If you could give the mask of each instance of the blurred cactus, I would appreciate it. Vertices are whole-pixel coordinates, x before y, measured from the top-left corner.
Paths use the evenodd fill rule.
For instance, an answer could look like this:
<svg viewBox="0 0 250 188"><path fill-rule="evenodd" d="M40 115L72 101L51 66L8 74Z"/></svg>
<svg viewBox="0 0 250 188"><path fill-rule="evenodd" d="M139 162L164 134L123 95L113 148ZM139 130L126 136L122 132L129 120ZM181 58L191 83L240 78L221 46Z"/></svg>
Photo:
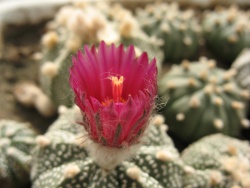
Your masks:
<svg viewBox="0 0 250 188"><path fill-rule="evenodd" d="M225 71L222 69L216 67L216 62L213 60L207 60L206 58L202 58L197 62L191 63L185 60L180 66L174 65L170 71L164 75L159 84L159 92L164 101L168 100L164 109L163 110L164 115L166 118L166 122L169 126L171 131L182 141L189 142L196 140L206 135L218 132L233 136L238 136L242 127L249 127L249 122L246 118L246 111L245 104L249 98L249 91L242 89L236 82L234 77L235 71L231 70Z"/></svg>
<svg viewBox="0 0 250 188"><path fill-rule="evenodd" d="M32 156L31 155L31 151L35 145L35 140L36 133L30 128L28 124L24 123L18 123L14 121L8 120L0 120L0 183L1 187L6 188L18 188L27 186L29 183L29 176Z"/></svg>
<svg viewBox="0 0 250 188"><path fill-rule="evenodd" d="M138 55L143 51L150 51L149 56L152 60L153 55L161 58L162 53L157 46L157 40L149 38L141 31L137 22L130 11L118 5L113 5L105 3L101 3L89 4L85 2L79 1L73 5L69 5L61 8L54 20L49 23L47 33L43 36L42 41L43 46L42 59L40 80L42 88L55 104L57 107L61 104L68 106L71 106L73 102L71 96L71 94L68 83L68 69L71 64L70 61L70 54L75 53L78 49L82 48L84 44L96 44L103 40L108 44L115 43L122 43L126 45L134 44L135 45Z"/></svg>
<svg viewBox="0 0 250 188"><path fill-rule="evenodd" d="M236 188L246 188L250 187L250 146L247 141L243 141L220 134L215 134L203 138L189 146L188 148L183 151L182 156L184 163L199 171L199 175L195 174L195 176L189 175L194 179L199 179L199 186L195 186L201 188L205 187ZM187 179L185 186L187 186L191 179Z"/></svg>
<svg viewBox="0 0 250 188"><path fill-rule="evenodd" d="M232 63L242 50L247 47L250 47L250 16L249 12L241 10L234 6L227 9L219 7L214 11L210 11L205 14L203 21L203 31L207 46L215 55L224 61L228 63Z"/></svg>
<svg viewBox="0 0 250 188"><path fill-rule="evenodd" d="M164 57L165 61L172 61L177 62L183 59L189 59L194 58L197 54L199 47L199 41L200 27L196 18L192 10L181 11L176 3L169 4L160 3L154 4L147 5L145 9L137 9L137 17L140 24L147 34L151 36L155 36L159 38L161 42L161 47L164 52Z"/></svg>

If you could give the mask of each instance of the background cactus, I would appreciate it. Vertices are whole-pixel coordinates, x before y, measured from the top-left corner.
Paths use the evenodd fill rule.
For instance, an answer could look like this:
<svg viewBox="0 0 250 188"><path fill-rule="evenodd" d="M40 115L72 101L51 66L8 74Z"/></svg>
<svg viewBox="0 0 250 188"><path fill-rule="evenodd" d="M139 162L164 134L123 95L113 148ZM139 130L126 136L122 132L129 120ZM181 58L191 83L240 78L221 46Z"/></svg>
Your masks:
<svg viewBox="0 0 250 188"><path fill-rule="evenodd" d="M36 134L29 126L29 124L23 123L18 123L14 121L6 120L0 120L0 185L5 188L25 187L29 182L29 177L31 161L31 151L35 143L34 137L35 139Z"/></svg>
<svg viewBox="0 0 250 188"><path fill-rule="evenodd" d="M173 146L171 139L165 134L166 126L162 124L164 119L160 116L156 116L149 127L148 134L145 139L145 145L144 143L131 160L124 161L113 170L107 170L103 169L96 164L86 151L87 145L84 133L83 126L76 124L74 115L76 109L70 110L65 109L57 121L53 124L45 135L37 137L37 145L35 149L34 162L32 169L32 175L33 187L64 187L68 186L81 187L129 187L142 187L146 188L159 187L182 187L182 176L183 174L182 163L179 159L179 155L177 151ZM99 156L107 160L110 156ZM97 149L96 155L100 155ZM115 153L110 154L115 156Z"/></svg>
<svg viewBox="0 0 250 188"><path fill-rule="evenodd" d="M195 57L199 49L199 41L200 27L196 18L193 10L189 10L181 11L176 3L168 4L162 3L157 4L153 4L147 5L145 9L137 9L137 17L141 26L149 36L155 36L159 38L161 42L161 47L164 52L164 60L172 62L172 61L177 62L183 59L190 59Z"/></svg>
<svg viewBox="0 0 250 188"><path fill-rule="evenodd" d="M224 61L231 64L234 60L243 49L250 46L250 30L249 26L250 22L250 16L249 12L241 10L234 6L229 7L228 9L222 8L218 8L214 11L207 12L204 17L202 25L203 25L203 31L206 42L208 49L212 51L215 55Z"/></svg>
<svg viewBox="0 0 250 188"><path fill-rule="evenodd" d="M216 134L205 137L191 145L183 151L182 156L184 163L198 170L200 175L198 176L193 176L194 179L200 179L200 186L196 187L217 187L226 188L230 187L235 188L246 188L250 187L250 147L249 142L243 141L220 134Z"/></svg>
<svg viewBox="0 0 250 188"><path fill-rule="evenodd" d="M41 86L46 94L48 95L57 106L61 104L69 106L72 104L72 100L68 82L68 69L71 64L70 59L70 54L75 53L78 49L82 48L84 44L96 44L103 40L108 44L115 43L122 43L128 46L131 44L135 45L137 50L138 54L146 50L150 52L149 55L151 59L153 56L161 57L162 53L157 46L157 41L153 39L149 39L145 33L140 29L138 24L130 11L125 9L119 5L99 4L98 3L92 4L87 4L84 2L79 2L75 4L62 7L61 9L57 14L54 20L48 24L48 32L42 37L43 50L42 55L41 74L40 78Z"/></svg>
<svg viewBox="0 0 250 188"><path fill-rule="evenodd" d="M235 72L232 70L225 71L222 69L216 67L216 62L213 60L207 60L206 58L202 58L197 62L190 63L190 62L184 60L180 66L174 65L170 71L163 76L159 83L159 92L164 102L167 102L165 108L163 109L163 113L166 118L166 122L169 126L171 131L181 140L185 142L190 142L198 139L206 135L218 132L233 136L238 136L242 127L249 127L249 122L246 118L246 111L245 104L249 98L249 92L241 88L236 82L234 76Z"/></svg>
<svg viewBox="0 0 250 188"><path fill-rule="evenodd" d="M250 49L244 49L233 63L231 67L231 68L236 70L237 74L236 75L236 79L239 84L240 85L245 88L249 90L250 91L250 57Z"/></svg>

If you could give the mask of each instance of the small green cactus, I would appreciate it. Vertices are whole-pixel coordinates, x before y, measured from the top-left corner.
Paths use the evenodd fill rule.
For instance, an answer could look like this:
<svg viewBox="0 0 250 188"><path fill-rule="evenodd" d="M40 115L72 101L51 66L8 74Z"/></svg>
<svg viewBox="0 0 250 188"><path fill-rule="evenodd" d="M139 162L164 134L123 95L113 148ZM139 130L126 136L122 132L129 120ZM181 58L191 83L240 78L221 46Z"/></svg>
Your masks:
<svg viewBox="0 0 250 188"><path fill-rule="evenodd" d="M62 7L55 17L55 19L48 24L48 30L45 34L42 39L43 48L42 53L40 81L43 91L49 96L56 106L62 105L71 106L73 103L68 83L69 67L71 64L70 54L74 53L86 44L96 44L103 40L108 44L114 43L128 46L132 44L135 45L138 55L143 51L148 51L152 53L149 55L151 59L156 55L160 59L163 55L156 43L155 39L150 39L139 27L139 25L130 11L118 5L98 4L89 4L82 2L78 2L75 4Z"/></svg>
<svg viewBox="0 0 250 188"><path fill-rule="evenodd" d="M200 188L206 187L235 188L246 188L250 187L250 147L249 142L240 140L226 136L222 134L216 134L207 136L194 143L184 150L182 154L182 158L184 163L196 169L198 173L189 176L193 179L200 179L200 185L195 187ZM191 179L186 178L186 187Z"/></svg>
<svg viewBox="0 0 250 188"><path fill-rule="evenodd" d="M36 134L29 126L29 124L23 123L18 123L14 121L8 120L0 120L0 183L1 187L8 188L18 188L27 186L29 183L29 176L32 156L31 155L31 151L35 145L35 138Z"/></svg>
<svg viewBox="0 0 250 188"><path fill-rule="evenodd" d="M159 4L152 4L148 5L145 9L138 9L137 13L137 17L141 26L149 36L155 36L160 39L161 43L162 50L164 51L164 60L172 62L172 61L177 62L183 59L189 59L194 58L197 54L199 47L199 41L200 27L196 18L192 10L181 11L176 3L168 4L161 3Z"/></svg>
<svg viewBox="0 0 250 188"><path fill-rule="evenodd" d="M93 187L116 187L129 188L133 187L150 188L167 188L165 187L177 188L182 187L182 177L184 172L182 167L182 163L179 159L179 155L177 151L173 146L171 139L165 134L166 126L162 124L163 120L162 116L156 116L149 127L149 129L141 147L136 147L136 154L132 159L123 161L115 167L111 169L104 168L97 164L94 158L88 155L88 142L87 137L83 135L84 131L83 127L75 123L77 115L76 109L65 109L57 121L53 124L45 135L37 137L37 145L34 152L34 161L32 169L32 179L34 188L53 187ZM110 152L105 156L100 154L102 149L101 147L93 153L107 162L118 158L119 148L113 150L107 147L106 150ZM122 155L129 153L132 148L126 148Z"/></svg>
<svg viewBox="0 0 250 188"><path fill-rule="evenodd" d="M249 122L246 118L246 103L249 98L249 92L241 88L236 82L234 76L235 72L231 70L226 71L216 67L216 62L213 60L207 60L206 58L202 58L197 62L183 61L181 65L173 65L172 69L163 76L159 84L159 93L164 101L168 100L164 109L163 108L163 113L166 118L166 122L169 126L171 131L181 140L185 142L191 142L209 134L216 133L218 132L233 136L238 136L242 127L249 127Z"/></svg>
<svg viewBox="0 0 250 188"><path fill-rule="evenodd" d="M250 46L250 18L249 13L239 9L232 5L229 9L218 8L214 11L210 12L206 12L202 23L203 27L203 31L206 42L208 49L212 51L216 56L227 63L231 64L241 51L245 48Z"/></svg>

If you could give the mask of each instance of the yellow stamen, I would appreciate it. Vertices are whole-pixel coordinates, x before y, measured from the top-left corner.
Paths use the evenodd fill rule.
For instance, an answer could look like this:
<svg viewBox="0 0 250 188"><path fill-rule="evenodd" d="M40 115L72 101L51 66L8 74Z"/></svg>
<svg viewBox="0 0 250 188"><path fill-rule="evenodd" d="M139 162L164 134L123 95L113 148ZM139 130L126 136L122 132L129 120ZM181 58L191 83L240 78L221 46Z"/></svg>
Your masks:
<svg viewBox="0 0 250 188"><path fill-rule="evenodd" d="M106 99L102 104L106 106L110 104L111 102L120 103L118 102L122 102L126 101L122 98L123 86L124 78L125 77L121 76L119 78L116 76L111 76L110 79L112 83L111 82L112 86L112 92L113 98L109 99Z"/></svg>

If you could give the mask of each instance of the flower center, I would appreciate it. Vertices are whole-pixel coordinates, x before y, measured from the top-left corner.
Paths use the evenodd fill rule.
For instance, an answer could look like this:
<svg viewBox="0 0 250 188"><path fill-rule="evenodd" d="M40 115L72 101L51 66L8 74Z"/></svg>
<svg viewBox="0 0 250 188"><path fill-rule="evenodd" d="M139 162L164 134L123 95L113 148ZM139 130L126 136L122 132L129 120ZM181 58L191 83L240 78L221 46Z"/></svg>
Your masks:
<svg viewBox="0 0 250 188"><path fill-rule="evenodd" d="M110 79L112 83L111 82L112 86L112 92L113 98L111 99L106 99L102 104L106 106L110 104L112 102L119 103L123 103L125 101L122 97L123 86L124 78L125 77L121 76L119 78L116 76L111 76Z"/></svg>

